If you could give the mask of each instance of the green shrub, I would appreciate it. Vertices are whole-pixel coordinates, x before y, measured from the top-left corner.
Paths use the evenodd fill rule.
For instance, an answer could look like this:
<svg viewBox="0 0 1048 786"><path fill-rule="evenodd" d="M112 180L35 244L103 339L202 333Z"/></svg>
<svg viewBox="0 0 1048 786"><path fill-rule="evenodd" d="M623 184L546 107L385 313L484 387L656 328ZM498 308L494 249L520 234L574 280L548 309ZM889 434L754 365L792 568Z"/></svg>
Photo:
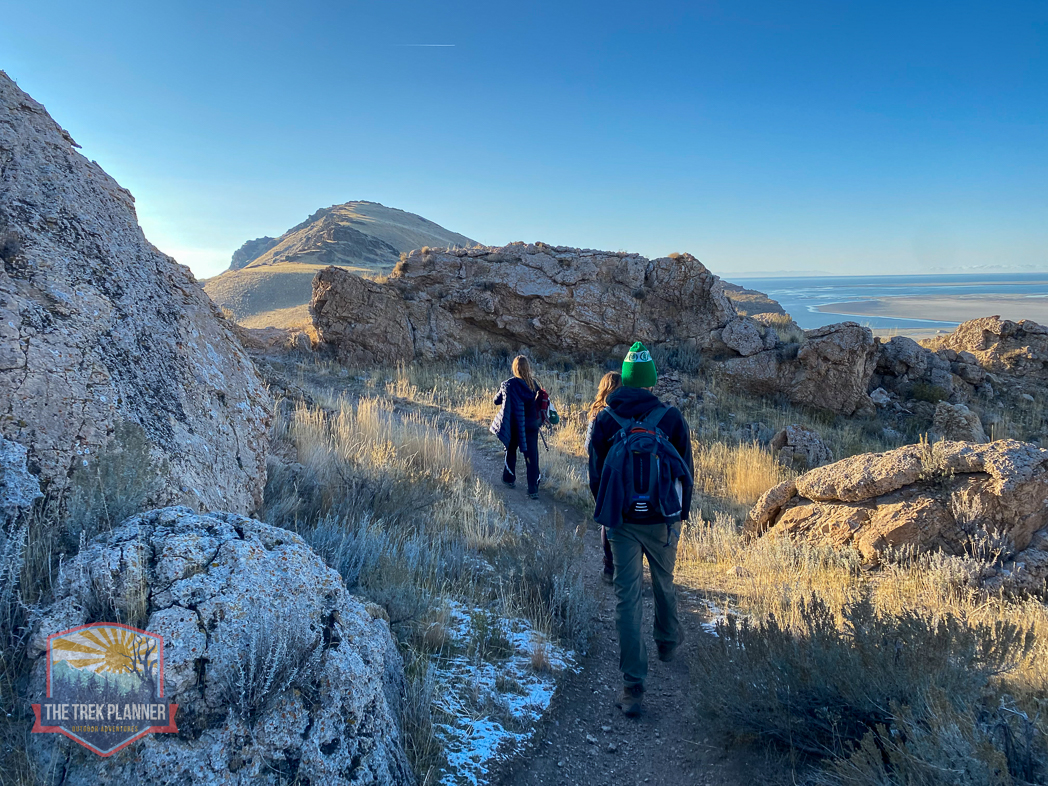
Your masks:
<svg viewBox="0 0 1048 786"><path fill-rule="evenodd" d="M949 399L949 393L943 388L939 386L924 382L918 382L913 384L911 391L911 397L916 400L929 402L934 404Z"/></svg>
<svg viewBox="0 0 1048 786"><path fill-rule="evenodd" d="M885 734L900 745L907 724L929 730L936 718L955 717L958 723L965 712L991 711L998 702L993 678L1017 666L1032 651L1034 634L1011 623L969 624L948 613L937 618L923 617L915 610L897 614L877 613L868 598L840 610L840 617L816 596L796 604L796 624L787 627L773 617L755 624L731 614L716 624L716 637L703 637L697 655L703 708L730 730L768 739L804 755L845 759ZM869 783L897 783L888 779Z"/></svg>
<svg viewBox="0 0 1048 786"><path fill-rule="evenodd" d="M118 424L108 446L95 457L86 456L73 473L66 499L65 529L67 536L66 550L74 551L78 541L89 540L100 532L115 527L127 518L142 511L148 502L159 490L161 476L167 471L164 462L155 462L150 453L150 444L143 428L135 423L125 421Z"/></svg>

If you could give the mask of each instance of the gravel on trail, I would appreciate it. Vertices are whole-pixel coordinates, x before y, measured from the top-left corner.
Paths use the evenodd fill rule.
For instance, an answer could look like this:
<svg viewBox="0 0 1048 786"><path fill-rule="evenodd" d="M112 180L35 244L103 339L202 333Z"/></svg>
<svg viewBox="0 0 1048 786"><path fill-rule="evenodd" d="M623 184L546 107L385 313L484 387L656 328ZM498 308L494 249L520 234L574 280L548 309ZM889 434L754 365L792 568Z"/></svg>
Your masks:
<svg viewBox="0 0 1048 786"><path fill-rule="evenodd" d="M672 663L659 662L653 640L649 640L649 674L641 717L628 719L614 706L622 685L618 665L618 645L614 622L615 601L614 588L601 582L601 550L599 528L583 511L555 500L542 489L539 500L529 500L521 485L511 489L501 484L501 446L473 443L472 456L476 475L497 490L507 506L527 526L556 515L584 530L587 587L598 599L598 614L587 652L580 653L579 668L563 676L551 706L526 745L492 765L489 783L501 786L658 784L662 786L746 786L755 783L771 784L783 778L785 768L773 756L753 747L726 747L723 736L704 727L695 708L694 691L698 690L689 673L689 646L700 636L709 611L700 598L678 585L678 608L686 638ZM650 633L653 617L650 584L646 583L644 593L644 627Z"/></svg>

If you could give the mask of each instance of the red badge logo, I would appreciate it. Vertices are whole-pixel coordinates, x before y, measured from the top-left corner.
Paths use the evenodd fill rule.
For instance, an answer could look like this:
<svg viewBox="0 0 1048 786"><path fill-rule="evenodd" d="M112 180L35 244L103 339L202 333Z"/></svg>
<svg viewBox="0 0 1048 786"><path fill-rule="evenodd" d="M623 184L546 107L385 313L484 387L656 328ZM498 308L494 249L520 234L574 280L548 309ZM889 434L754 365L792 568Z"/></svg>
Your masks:
<svg viewBox="0 0 1048 786"><path fill-rule="evenodd" d="M60 632L49 637L47 649L47 698L44 703L32 705L36 716L33 733L61 733L101 756L109 756L149 733L177 732L175 715L178 705L163 701L163 640L161 636L117 623L96 623Z"/></svg>

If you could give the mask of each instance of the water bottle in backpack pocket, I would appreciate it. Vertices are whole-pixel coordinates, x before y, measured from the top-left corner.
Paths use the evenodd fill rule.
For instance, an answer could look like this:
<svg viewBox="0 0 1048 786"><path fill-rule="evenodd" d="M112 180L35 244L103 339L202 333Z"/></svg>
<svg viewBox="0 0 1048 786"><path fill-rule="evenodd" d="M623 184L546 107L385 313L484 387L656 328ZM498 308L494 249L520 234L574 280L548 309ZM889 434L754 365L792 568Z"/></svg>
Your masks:
<svg viewBox="0 0 1048 786"><path fill-rule="evenodd" d="M619 423L620 430L614 437L603 466L594 517L600 523L610 527L618 526L624 520L639 523L661 523L679 518L681 514L682 481L691 482L691 475L680 454L657 425L670 407L660 403L641 420L623 418L609 408L604 409Z"/></svg>

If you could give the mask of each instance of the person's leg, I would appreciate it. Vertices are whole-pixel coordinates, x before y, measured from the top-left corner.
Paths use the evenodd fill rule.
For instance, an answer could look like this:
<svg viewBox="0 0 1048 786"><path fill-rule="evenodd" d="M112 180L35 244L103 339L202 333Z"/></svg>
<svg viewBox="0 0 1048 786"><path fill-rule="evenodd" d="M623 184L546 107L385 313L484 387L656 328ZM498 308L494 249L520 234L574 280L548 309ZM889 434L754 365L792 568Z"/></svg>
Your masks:
<svg viewBox="0 0 1048 786"><path fill-rule="evenodd" d="M642 688L648 671L646 646L641 632L643 608L642 603L643 561L643 549L636 533L637 525L624 524L607 530L614 561L614 586L617 598L615 618L620 647L620 668L625 686Z"/></svg>
<svg viewBox="0 0 1048 786"><path fill-rule="evenodd" d="M610 544L607 533L607 528L601 525L601 540L603 552L603 573L607 580L610 580L614 573L614 563Z"/></svg>
<svg viewBox="0 0 1048 786"><path fill-rule="evenodd" d="M527 443L527 450L523 452L526 464L526 470L528 489L528 494L535 494L538 490L539 466L539 455L538 450L539 436L538 429L526 429L525 436Z"/></svg>
<svg viewBox="0 0 1048 786"><path fill-rule="evenodd" d="M680 633L677 612L677 601L674 584L674 569L681 524L675 521L669 532L667 525L652 525L645 527L640 539L644 553L647 558L651 577L654 605L654 638L658 646L660 659L670 659L680 641Z"/></svg>
<svg viewBox="0 0 1048 786"><path fill-rule="evenodd" d="M514 431L511 437L510 442L506 449L505 461L502 479L504 483L511 484L515 483L516 476L515 474L517 458L517 449L519 444L519 440L515 431Z"/></svg>

